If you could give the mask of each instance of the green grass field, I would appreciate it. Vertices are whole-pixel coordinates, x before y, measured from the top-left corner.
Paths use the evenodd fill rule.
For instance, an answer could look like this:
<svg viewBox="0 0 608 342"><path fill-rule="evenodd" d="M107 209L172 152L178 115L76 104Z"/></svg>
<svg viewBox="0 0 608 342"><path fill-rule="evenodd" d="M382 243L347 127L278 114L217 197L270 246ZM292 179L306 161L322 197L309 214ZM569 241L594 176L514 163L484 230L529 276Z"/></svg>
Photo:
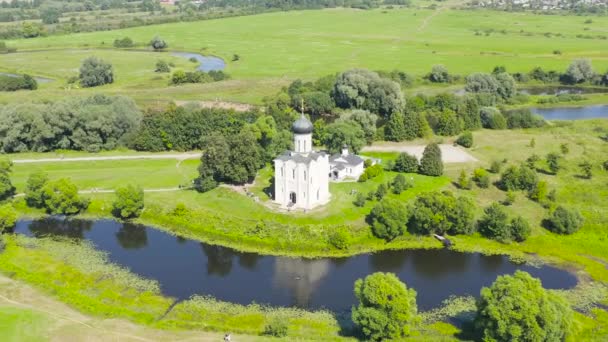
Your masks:
<svg viewBox="0 0 608 342"><path fill-rule="evenodd" d="M495 65L505 65L510 72L526 72L539 65L546 69L564 70L574 58L591 58L597 71L603 72L608 68L607 43L599 37L607 35L608 17L596 17L591 24L585 24L582 16L557 16L485 11L411 9L380 9L368 11L341 9L282 12L214 20L147 26L121 30L56 36L6 42L22 51L16 54L0 55L0 71L27 72L38 75L56 77L59 81L44 85L33 95L45 99L94 91L119 92L132 96L141 102L152 103L156 100L224 99L233 101L259 103L263 96L271 95L294 78L310 79L356 67L383 70L399 69L420 76L428 73L434 64L445 64L452 73L463 74L480 71L490 71ZM179 68L192 69L189 61L178 61L165 54L135 51L98 50L110 46L114 39L129 36L139 43L145 43L158 34L168 41L170 49L216 55L227 60L227 71L234 79L218 83L167 88L166 77L153 73L154 63L159 56L173 60ZM90 55L98 55L113 63L116 71L116 83L96 89L65 92L62 87L69 76L75 75L81 60ZM29 96L28 92L0 95L0 103ZM239 54L240 60L232 62L232 54ZM576 35L589 35L591 39L577 38ZM562 54L553 54L554 50L560 50Z"/></svg>

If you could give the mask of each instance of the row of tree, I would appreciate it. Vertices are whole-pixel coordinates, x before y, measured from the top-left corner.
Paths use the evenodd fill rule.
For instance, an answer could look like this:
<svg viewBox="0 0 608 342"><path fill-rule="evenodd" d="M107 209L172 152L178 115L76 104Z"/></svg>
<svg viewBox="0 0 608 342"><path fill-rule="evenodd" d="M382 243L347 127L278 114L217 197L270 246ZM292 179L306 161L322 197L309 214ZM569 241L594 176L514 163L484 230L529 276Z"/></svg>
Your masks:
<svg viewBox="0 0 608 342"><path fill-rule="evenodd" d="M523 271L516 271L514 275L500 275L491 286L482 288L479 298L476 303L476 310L471 331L467 331L477 340L501 342L514 341L566 341L572 332L573 310L567 301L558 294L544 289L540 280ZM378 272L356 281L354 285L354 292L359 304L352 308L351 316L353 321L367 340L376 341L400 339L413 333L421 319L418 313L416 301L417 292L413 289L409 288L392 273L382 273Z"/></svg>

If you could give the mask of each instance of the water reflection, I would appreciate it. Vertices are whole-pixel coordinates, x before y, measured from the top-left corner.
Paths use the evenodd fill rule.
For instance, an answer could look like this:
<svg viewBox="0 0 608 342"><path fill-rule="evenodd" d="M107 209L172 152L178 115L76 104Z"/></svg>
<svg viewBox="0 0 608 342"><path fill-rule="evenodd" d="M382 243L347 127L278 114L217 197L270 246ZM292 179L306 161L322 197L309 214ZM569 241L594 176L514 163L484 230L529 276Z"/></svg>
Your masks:
<svg viewBox="0 0 608 342"><path fill-rule="evenodd" d="M119 230L115 235L120 245L121 246L126 249L138 249L147 246L147 234L146 230L144 226L125 223Z"/></svg>
<svg viewBox="0 0 608 342"><path fill-rule="evenodd" d="M312 294L315 292L323 279L328 273L331 265L327 259L311 260L288 258L276 258L275 262L274 283L275 287L289 290L295 301L291 304L300 307L310 307Z"/></svg>
<svg viewBox="0 0 608 342"><path fill-rule="evenodd" d="M568 288L576 285L576 278L568 272L550 267L536 268L524 265L516 265L503 256L485 256L478 254L459 253L448 250L419 250L387 251L344 258L307 259L266 256L253 253L244 253L228 248L206 244L173 236L149 227L106 220L95 221L67 220L53 218L35 221L18 221L15 233L38 237L49 235L55 235L90 240L98 249L106 252L110 261L127 268L143 277L158 280L165 295L180 299L187 299L196 294L213 296L218 299L242 304L257 303L281 306L296 306L313 309L324 308L336 311L349 310L354 303L353 285L356 280L374 272L393 272L410 287L416 289L418 306L422 310L433 308L452 295L478 295L481 287L491 284L498 275L512 273L519 269L524 270L541 279L545 288Z"/></svg>

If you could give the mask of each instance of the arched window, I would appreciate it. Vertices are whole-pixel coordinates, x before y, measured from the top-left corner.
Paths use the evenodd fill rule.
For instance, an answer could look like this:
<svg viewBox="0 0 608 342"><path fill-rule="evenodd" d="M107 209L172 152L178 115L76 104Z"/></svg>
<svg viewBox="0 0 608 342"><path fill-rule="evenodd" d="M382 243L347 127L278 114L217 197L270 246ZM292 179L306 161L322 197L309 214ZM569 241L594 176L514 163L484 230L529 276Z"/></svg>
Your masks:
<svg viewBox="0 0 608 342"><path fill-rule="evenodd" d="M320 189L318 189L317 192L317 200L321 199L320 198Z"/></svg>
<svg viewBox="0 0 608 342"><path fill-rule="evenodd" d="M308 180L307 179L307 174L305 170L304 172L304 181Z"/></svg>
<svg viewBox="0 0 608 342"><path fill-rule="evenodd" d="M301 142L302 141L298 140L298 152L302 151L301 150Z"/></svg>
<svg viewBox="0 0 608 342"><path fill-rule="evenodd" d="M281 167L281 177L285 176L284 175L284 167Z"/></svg>
<svg viewBox="0 0 608 342"><path fill-rule="evenodd" d="M296 175L296 171L294 168L292 172L293 175L293 179L295 179Z"/></svg>

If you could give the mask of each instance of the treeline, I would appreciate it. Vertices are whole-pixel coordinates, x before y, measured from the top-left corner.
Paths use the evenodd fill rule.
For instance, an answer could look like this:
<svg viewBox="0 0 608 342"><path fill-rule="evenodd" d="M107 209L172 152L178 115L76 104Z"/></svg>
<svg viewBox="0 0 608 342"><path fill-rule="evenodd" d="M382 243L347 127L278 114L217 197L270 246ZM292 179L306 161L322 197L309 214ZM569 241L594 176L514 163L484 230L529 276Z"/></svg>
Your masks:
<svg viewBox="0 0 608 342"><path fill-rule="evenodd" d="M28 90L33 90L37 89L38 85L36 80L27 74L10 76L0 74L0 91L5 91Z"/></svg>
<svg viewBox="0 0 608 342"><path fill-rule="evenodd" d="M29 103L7 105L0 108L0 151L8 153L33 151L38 153L60 149L81 150L93 152L113 149L125 144L140 125L141 117L141 112L131 99L120 96L112 97L100 95L96 95L85 99L68 99L50 103L43 103L39 104Z"/></svg>

